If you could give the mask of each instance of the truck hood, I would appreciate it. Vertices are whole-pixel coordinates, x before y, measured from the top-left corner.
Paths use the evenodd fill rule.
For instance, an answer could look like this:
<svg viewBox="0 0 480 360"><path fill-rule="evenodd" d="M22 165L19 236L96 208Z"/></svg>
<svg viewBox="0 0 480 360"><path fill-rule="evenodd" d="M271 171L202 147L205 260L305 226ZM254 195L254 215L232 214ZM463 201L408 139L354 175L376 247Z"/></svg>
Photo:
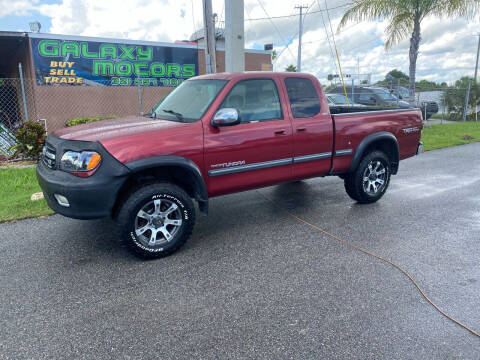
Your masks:
<svg viewBox="0 0 480 360"><path fill-rule="evenodd" d="M119 161L123 163L160 155L176 155L190 157L200 163L203 155L203 126L201 121L190 123L184 123L153 118L133 116L129 117L106 120L62 129L55 132L54 136L67 140L74 140L96 142L101 143L105 149ZM199 160L192 155L199 154Z"/></svg>
<svg viewBox="0 0 480 360"><path fill-rule="evenodd" d="M63 139L70 140L93 141L103 142L110 139L144 133L158 131L185 126L188 124L146 117L131 116L129 117L112 119L64 128L55 132L54 135Z"/></svg>

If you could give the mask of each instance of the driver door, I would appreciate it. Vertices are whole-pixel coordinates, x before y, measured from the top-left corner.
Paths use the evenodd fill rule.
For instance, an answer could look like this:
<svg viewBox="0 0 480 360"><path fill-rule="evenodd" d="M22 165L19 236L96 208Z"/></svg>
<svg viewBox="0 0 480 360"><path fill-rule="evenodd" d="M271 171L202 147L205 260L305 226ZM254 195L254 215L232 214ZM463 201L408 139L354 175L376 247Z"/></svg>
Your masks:
<svg viewBox="0 0 480 360"><path fill-rule="evenodd" d="M268 77L240 80L233 84L222 103L216 110L223 108L237 108L241 121L239 125L213 127L208 118L208 124L204 124L205 128L204 142L206 171L208 175L208 189L210 196L218 195L270 185L291 179L292 175L292 126L283 102L280 98L279 87L276 79Z"/></svg>

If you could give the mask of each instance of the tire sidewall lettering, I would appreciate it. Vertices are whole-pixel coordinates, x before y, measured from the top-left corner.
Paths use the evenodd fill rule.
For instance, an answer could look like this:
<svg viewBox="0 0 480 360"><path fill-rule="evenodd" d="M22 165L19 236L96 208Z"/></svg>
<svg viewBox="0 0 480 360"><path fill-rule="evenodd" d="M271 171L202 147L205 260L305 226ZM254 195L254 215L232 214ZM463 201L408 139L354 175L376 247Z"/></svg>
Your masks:
<svg viewBox="0 0 480 360"><path fill-rule="evenodd" d="M182 201L176 197L170 194L155 194L139 202L136 208L137 209L133 215L132 213L130 228L133 229L129 231L130 238L136 246L147 252L156 253L161 252L167 249L176 242L174 241L170 242L167 247L152 248L144 246L137 238L134 231L134 222L135 224L136 213L147 203L153 200L161 200L163 199L168 200L174 203L181 209L182 219L185 222L189 220L189 216L188 211L186 207ZM184 229L184 225L183 224L179 230L179 233L175 234L175 239L179 237Z"/></svg>

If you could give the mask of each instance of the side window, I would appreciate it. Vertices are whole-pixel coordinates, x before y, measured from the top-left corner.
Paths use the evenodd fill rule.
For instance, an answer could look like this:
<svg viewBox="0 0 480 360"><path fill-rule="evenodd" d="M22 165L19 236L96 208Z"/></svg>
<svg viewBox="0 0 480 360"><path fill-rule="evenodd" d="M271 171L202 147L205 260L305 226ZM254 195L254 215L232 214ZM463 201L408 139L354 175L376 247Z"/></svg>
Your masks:
<svg viewBox="0 0 480 360"><path fill-rule="evenodd" d="M222 103L220 108L235 108L239 111L241 122L246 123L256 121L262 121L282 119L282 115L281 106L278 93L277 88L273 80L269 79L253 79L238 82L232 89Z"/></svg>
<svg viewBox="0 0 480 360"><path fill-rule="evenodd" d="M314 116L320 112L320 103L316 89L310 79L304 78L289 77L285 79L285 83L288 95L292 113L294 118L305 118Z"/></svg>

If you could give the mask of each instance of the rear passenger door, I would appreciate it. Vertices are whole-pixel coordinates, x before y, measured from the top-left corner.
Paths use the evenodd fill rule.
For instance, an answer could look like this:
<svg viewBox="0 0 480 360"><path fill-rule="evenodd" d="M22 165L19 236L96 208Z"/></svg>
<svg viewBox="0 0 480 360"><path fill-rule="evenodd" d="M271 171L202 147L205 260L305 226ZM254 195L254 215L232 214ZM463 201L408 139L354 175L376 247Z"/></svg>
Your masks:
<svg viewBox="0 0 480 360"><path fill-rule="evenodd" d="M332 120L325 97L317 82L313 82L310 78L304 77L296 76L285 78L284 83L288 97L290 107L289 112L292 120L294 155L293 176L296 178L304 178L317 176L326 174L330 170L333 144L333 125Z"/></svg>

